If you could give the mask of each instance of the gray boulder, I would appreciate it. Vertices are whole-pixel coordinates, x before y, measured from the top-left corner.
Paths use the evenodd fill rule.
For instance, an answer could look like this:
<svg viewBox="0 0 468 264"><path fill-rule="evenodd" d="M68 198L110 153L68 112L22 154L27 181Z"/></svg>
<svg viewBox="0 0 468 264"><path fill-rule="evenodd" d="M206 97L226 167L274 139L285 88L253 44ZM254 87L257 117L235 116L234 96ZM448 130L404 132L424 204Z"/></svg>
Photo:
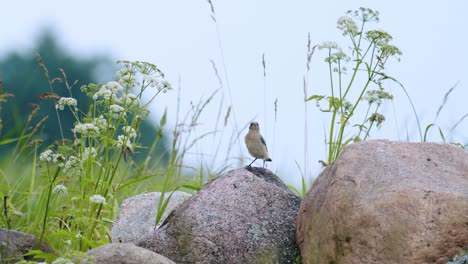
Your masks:
<svg viewBox="0 0 468 264"><path fill-rule="evenodd" d="M161 227L137 244L168 257L179 263L297 263L299 256L299 251L296 244L295 235L295 224L297 212L301 199L286 187L278 177L269 171L257 168L233 170L215 179L204 186L199 192L177 207L168 217Z"/></svg>
<svg viewBox="0 0 468 264"><path fill-rule="evenodd" d="M464 150L448 144L428 143L409 143L373 140L347 146L336 161L324 170L314 183L301 205L298 216L297 229L297 239L301 252L303 263L327 264L332 263L446 263L450 258L464 249L468 244L468 153Z"/></svg>
<svg viewBox="0 0 468 264"><path fill-rule="evenodd" d="M32 250L40 250L46 253L54 253L53 249L44 240L39 246L39 238L32 235L17 231L0 228L0 263L15 263L24 260L32 260L34 257L30 256L23 257L23 254L25 254Z"/></svg>
<svg viewBox="0 0 468 264"><path fill-rule="evenodd" d="M464 252L466 253L462 253L456 256L448 262L445 264L468 264L468 250Z"/></svg>
<svg viewBox="0 0 468 264"><path fill-rule="evenodd" d="M129 243L136 243L155 230L155 221L157 208L161 193L157 192L147 193L131 197L123 201L117 218L112 227L112 238L113 242ZM173 194L163 215L162 222L172 210L179 204L188 198L190 194L176 190ZM165 194L164 199L168 199L170 192Z"/></svg>
<svg viewBox="0 0 468 264"><path fill-rule="evenodd" d="M96 264L143 264L141 263L150 264L175 264L174 262L158 254L144 248L138 247L133 244L129 243L111 243L93 249L87 252L87 255L94 258L96 260Z"/></svg>

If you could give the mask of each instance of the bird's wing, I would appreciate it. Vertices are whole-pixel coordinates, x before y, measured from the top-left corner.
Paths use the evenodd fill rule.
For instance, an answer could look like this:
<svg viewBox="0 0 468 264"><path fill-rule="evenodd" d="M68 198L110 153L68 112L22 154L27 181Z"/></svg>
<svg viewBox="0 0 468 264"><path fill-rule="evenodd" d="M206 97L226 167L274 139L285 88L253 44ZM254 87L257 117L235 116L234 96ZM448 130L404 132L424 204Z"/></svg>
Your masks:
<svg viewBox="0 0 468 264"><path fill-rule="evenodd" d="M260 135L260 139L262 143L265 147L268 151L267 147L266 142L263 137L263 136Z"/></svg>

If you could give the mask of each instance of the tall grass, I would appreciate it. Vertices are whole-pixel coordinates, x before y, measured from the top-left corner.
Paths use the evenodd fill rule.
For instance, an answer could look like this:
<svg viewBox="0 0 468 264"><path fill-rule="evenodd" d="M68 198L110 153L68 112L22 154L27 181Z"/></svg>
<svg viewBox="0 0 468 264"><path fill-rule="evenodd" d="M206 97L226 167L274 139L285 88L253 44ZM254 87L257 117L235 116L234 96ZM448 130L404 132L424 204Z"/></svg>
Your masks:
<svg viewBox="0 0 468 264"><path fill-rule="evenodd" d="M61 255L69 252L84 251L111 241L110 229L123 199L129 196L150 191L161 191L161 198L157 209L156 224L158 224L174 190L196 191L208 180L224 172L230 165L228 160L215 162L216 156L193 151L207 137L221 145L226 137L218 135L230 118L231 108L226 109L220 105L218 111L226 113L218 115L215 130L199 135L196 130L203 115L211 105L214 98L218 95L217 91L193 105L187 114L178 113L173 131L168 164L164 166L159 157L152 155L163 136L167 134L167 110L161 118L154 142L149 148L148 155L142 162L135 162L132 157L141 147L138 142L140 137L139 127L144 118L148 116L147 106L172 88L156 65L144 62L120 61L122 69L117 72L117 80L102 84L88 84L79 89L93 101L89 109L78 109L76 100L72 96L72 86L68 84L64 70L61 77L50 78L44 61L38 55L38 60L51 87L51 92L41 96L45 100L55 100L55 110L60 120L61 111L71 111L76 120L72 139L62 138L42 152L37 152L41 144L40 128L46 117L34 124L30 124L40 108L34 108L20 137L11 139L1 139L0 144L17 143L9 158L0 163L0 193L2 213L0 219L0 226L33 234L46 241ZM70 97L58 97L51 86L59 80L69 92ZM187 163L188 156L203 156L196 168ZM0 104L13 95L0 93ZM142 102L143 93L151 95L147 103ZM236 139L238 133L232 131L231 140ZM49 261L57 257L48 255ZM42 253L32 252L43 257Z"/></svg>

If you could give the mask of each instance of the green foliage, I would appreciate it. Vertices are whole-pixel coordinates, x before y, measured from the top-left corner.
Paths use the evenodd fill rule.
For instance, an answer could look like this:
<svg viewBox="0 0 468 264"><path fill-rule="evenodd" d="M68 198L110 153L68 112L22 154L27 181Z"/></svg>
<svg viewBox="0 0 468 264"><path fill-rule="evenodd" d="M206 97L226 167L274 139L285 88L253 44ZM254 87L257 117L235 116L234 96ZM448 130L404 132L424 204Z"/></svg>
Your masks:
<svg viewBox="0 0 468 264"><path fill-rule="evenodd" d="M74 56L60 46L51 30L45 30L40 36L33 52L13 53L6 54L0 61L0 78L3 83L4 94L0 99L0 103L8 97L8 101L0 111L0 155L5 158L12 150L16 153L31 150L28 145L33 140L38 140L44 143L39 147L45 147L60 141L73 138L72 128L76 119L72 112L67 109L59 114L55 109L55 101L62 97L74 97L77 101L77 107L86 113L92 104L92 100L84 94L79 91L79 87L83 84L102 81L110 78L114 68L112 61L107 56L95 56L88 59ZM153 137L158 131L157 126L148 121L140 123L140 128L143 132L140 141L145 148L140 148L136 155L137 159L146 157L150 147L154 141ZM164 140L161 140L158 145L153 148L153 155L160 155L163 161L167 161L167 152L164 146ZM109 69L106 73L105 69Z"/></svg>
<svg viewBox="0 0 468 264"><path fill-rule="evenodd" d="M137 187L139 183L156 178L152 172L163 165L160 159L149 155L142 166L132 161L134 153L140 149L139 142L142 122L149 114L147 107L158 95L171 89L169 83L164 80L162 72L152 63L121 61L122 69L117 72L118 81L111 81L104 84L89 84L81 87L81 92L92 102L86 110L80 109L78 100L72 96L55 98L54 108L60 121L62 113L68 111L74 119L71 140L60 140L38 155L39 140L32 143L33 155L32 159L23 157L24 152L19 152L18 160L10 160L0 165L0 191L3 201L0 225L37 235L41 240L46 239L53 247L61 252L84 250L109 242L110 238L110 227L119 204L129 186ZM154 95L147 103L142 104L142 94L148 91ZM160 123L161 127L152 149L162 135L162 129L166 122L165 114ZM40 56L39 61L46 75L48 71ZM18 166L21 161L31 165ZM10 175L24 175L15 178Z"/></svg>
<svg viewBox="0 0 468 264"><path fill-rule="evenodd" d="M309 65L316 48L328 52L325 61L328 65L330 85L330 95L314 95L307 97L306 101L316 101L320 111L331 115L330 127L327 142L328 155L327 160L328 165L337 158L343 147L350 143L367 139L373 127L379 128L386 118L378 111L385 100L392 100L393 96L385 89L385 81L393 79L384 72L385 66L389 59L398 58L402 53L396 46L389 44L393 36L382 30L365 30L368 23L379 21L379 12L366 8L361 8L355 11L348 11L346 15L339 18L336 26L350 42L348 54L334 42L324 42L319 45L311 47L309 38L308 51L308 70L310 69ZM352 118L360 108L365 110L364 118L360 121L353 121ZM357 98L352 98L352 94L357 94ZM350 134L349 130L353 131L351 136L346 136ZM325 103L325 108L319 105ZM363 106L363 101L368 103Z"/></svg>

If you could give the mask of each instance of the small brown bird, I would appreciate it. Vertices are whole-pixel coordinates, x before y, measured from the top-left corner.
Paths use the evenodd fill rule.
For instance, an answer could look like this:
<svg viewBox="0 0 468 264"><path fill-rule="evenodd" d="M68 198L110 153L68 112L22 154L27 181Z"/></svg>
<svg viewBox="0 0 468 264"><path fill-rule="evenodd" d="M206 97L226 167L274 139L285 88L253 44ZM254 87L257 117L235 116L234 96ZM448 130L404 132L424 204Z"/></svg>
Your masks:
<svg viewBox="0 0 468 264"><path fill-rule="evenodd" d="M263 169L265 166L265 162L268 161L272 161L268 154L268 150L264 139L260 133L259 130L259 126L258 122L251 122L250 126L249 127L249 131L245 137L245 142L248 150L251 155L255 158L247 167L251 167L252 164L258 159L263 159Z"/></svg>

